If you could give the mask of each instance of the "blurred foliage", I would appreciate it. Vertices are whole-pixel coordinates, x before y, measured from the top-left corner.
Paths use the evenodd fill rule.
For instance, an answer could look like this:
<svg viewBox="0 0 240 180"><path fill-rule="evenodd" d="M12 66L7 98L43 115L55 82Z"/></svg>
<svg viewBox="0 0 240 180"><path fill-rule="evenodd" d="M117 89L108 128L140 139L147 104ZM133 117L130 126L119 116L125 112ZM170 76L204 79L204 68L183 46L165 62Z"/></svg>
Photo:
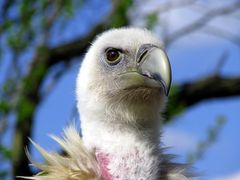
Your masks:
<svg viewBox="0 0 240 180"><path fill-rule="evenodd" d="M22 53L29 45L29 44L34 43L40 39L46 31L50 31L52 27L48 27L50 22L50 21L54 21L58 18L64 16L70 17L73 13L73 4L72 0L43 0L39 1L29 0L21 0L16 2L15 1L11 1L3 3L4 8L5 6L4 12L1 13L5 15L1 18L0 29L0 34L4 34L4 38L6 38L8 43L9 48L15 51ZM77 3L79 5L81 1Z"/></svg>
<svg viewBox="0 0 240 180"><path fill-rule="evenodd" d="M18 114L19 118L18 116L18 121L22 121L23 122L27 120L29 116L33 114L35 107L34 103L30 100L24 97L21 97L19 101Z"/></svg>
<svg viewBox="0 0 240 180"><path fill-rule="evenodd" d="M126 26L124 25L128 24L128 20L126 12L127 12L127 9L132 6L133 2L133 0L125 0L123 1L118 1L120 2L116 1L115 3L119 3L118 7L115 12L112 16L110 21L111 27L118 28L116 27Z"/></svg>
<svg viewBox="0 0 240 180"><path fill-rule="evenodd" d="M10 108L9 103L6 101L2 101L1 99L0 104L0 114L3 113L5 114L9 112Z"/></svg>
<svg viewBox="0 0 240 180"><path fill-rule="evenodd" d="M168 102L167 106L166 111L164 114L165 120L165 122L169 122L171 119L177 115L181 114L186 109L186 105L182 102L179 101L179 92L181 91L181 87L177 85L172 85L171 89L170 90Z"/></svg>
<svg viewBox="0 0 240 180"><path fill-rule="evenodd" d="M6 20L1 24L0 29L0 33L1 33L9 29L13 26L13 22L10 20Z"/></svg>
<svg viewBox="0 0 240 180"><path fill-rule="evenodd" d="M216 120L214 125L213 126L208 128L207 133L206 132L207 136L206 139L201 141L198 143L195 151L188 154L187 157L187 163L189 164L193 164L198 160L203 158L204 154L207 150L207 149L211 147L211 145L215 143L216 142L219 135L226 122L226 118L223 116L219 116Z"/></svg>
<svg viewBox="0 0 240 180"><path fill-rule="evenodd" d="M63 3L64 12L66 13L67 17L71 17L73 14L73 2L71 0L67 0L63 2L64 4ZM79 0L79 4L80 2L83 3L81 2L83 1Z"/></svg>
<svg viewBox="0 0 240 180"><path fill-rule="evenodd" d="M12 155L12 153L11 149L8 148L4 146L0 145L0 153L2 156L3 157L5 158L3 159L11 159Z"/></svg>
<svg viewBox="0 0 240 180"><path fill-rule="evenodd" d="M158 20L158 13L157 12L153 12L149 14L148 13L147 19L147 23L146 27L149 29L153 29L153 28L156 24Z"/></svg>
<svg viewBox="0 0 240 180"><path fill-rule="evenodd" d="M1 180L3 180L7 178L8 175L9 177L9 171L0 171L0 176Z"/></svg>
<svg viewBox="0 0 240 180"><path fill-rule="evenodd" d="M73 14L73 8L78 9L83 1L79 1L74 5L80 5L77 7L73 7L73 0L42 0L38 1L32 0L21 0L17 1L13 0L9 0L1 3L0 20L0 33L1 45L0 49L2 55L2 51L8 51L12 56L10 59L9 67L11 67L7 73L4 80L1 84L0 95L0 118L1 128L4 123L9 123L5 121L11 113L17 114L16 119L18 123L29 124L29 122L23 122L32 117L36 107L33 99L31 99L33 91L37 92L39 85L38 79L46 75L47 71L44 60L48 54L46 50L46 46L48 42L44 42L44 40L48 41L48 37L45 34L51 33L52 26L59 18L64 17L70 18ZM4 163L3 161L11 160L14 154L21 151L15 149L12 154L11 148L3 145L1 140L5 132L5 129L1 129L0 136L0 157L1 161L0 164ZM36 64L25 64L25 69L20 66L21 63L19 57L23 56L27 53L29 53L29 48L36 48L36 57L40 63ZM10 174L10 170L0 168L0 179L2 179ZM33 73L29 76L25 77L26 72L30 66L35 66ZM21 135L15 134L18 139L18 143L22 143ZM23 131L26 131L27 126L21 126Z"/></svg>

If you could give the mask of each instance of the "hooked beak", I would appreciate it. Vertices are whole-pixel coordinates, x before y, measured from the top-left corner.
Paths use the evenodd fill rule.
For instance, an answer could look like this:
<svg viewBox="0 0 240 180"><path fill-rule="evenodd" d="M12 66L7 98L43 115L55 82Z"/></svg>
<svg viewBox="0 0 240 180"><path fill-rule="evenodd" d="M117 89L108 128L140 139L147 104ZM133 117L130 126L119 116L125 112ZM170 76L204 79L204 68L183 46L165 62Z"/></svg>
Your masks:
<svg viewBox="0 0 240 180"><path fill-rule="evenodd" d="M162 87L164 91L166 96L168 96L171 84L171 68L170 63L166 54L163 50L156 46L151 44L143 44L139 49L136 58L137 63L139 71L142 75L159 82Z"/></svg>

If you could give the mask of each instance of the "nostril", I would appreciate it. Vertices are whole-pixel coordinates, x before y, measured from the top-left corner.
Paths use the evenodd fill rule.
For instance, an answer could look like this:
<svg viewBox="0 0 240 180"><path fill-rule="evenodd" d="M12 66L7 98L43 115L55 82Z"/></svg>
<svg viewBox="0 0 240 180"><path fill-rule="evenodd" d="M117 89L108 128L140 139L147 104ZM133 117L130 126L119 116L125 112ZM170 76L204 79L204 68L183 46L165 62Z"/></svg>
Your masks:
<svg viewBox="0 0 240 180"><path fill-rule="evenodd" d="M137 54L136 58L136 62L139 63L142 61L143 61L144 58L151 48L152 50L153 47L157 47L155 45L151 44L145 44L141 45L141 46L138 51Z"/></svg>
<svg viewBox="0 0 240 180"><path fill-rule="evenodd" d="M141 53L139 58L137 58L137 63L140 63L145 55L147 54L148 50L146 50L142 53Z"/></svg>

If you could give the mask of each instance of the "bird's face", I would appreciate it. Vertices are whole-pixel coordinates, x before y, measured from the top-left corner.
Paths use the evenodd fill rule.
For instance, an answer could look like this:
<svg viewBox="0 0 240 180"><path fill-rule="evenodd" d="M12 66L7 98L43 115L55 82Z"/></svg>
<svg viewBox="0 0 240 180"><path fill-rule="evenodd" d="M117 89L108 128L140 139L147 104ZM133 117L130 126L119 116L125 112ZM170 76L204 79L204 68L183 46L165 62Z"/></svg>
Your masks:
<svg viewBox="0 0 240 180"><path fill-rule="evenodd" d="M89 95L90 100L93 96L95 100L106 102L130 103L131 104L137 103L148 104L148 102L157 102L164 99L164 97L168 95L171 82L171 68L166 54L165 53L159 40L146 30L131 28L123 28L121 29L111 30L104 33L98 37L89 50L84 59L81 70L79 74L77 83L78 99L84 98Z"/></svg>
<svg viewBox="0 0 240 180"><path fill-rule="evenodd" d="M105 72L111 73L110 78L116 85L116 90L126 91L129 90L142 88L149 89L158 89L159 93L162 91L168 96L170 86L171 78L170 65L167 57L163 50L158 46L154 44L141 44L138 48L134 49L125 49L120 47L116 47L113 45L109 45L110 47L106 48L102 56L101 62L106 70Z"/></svg>

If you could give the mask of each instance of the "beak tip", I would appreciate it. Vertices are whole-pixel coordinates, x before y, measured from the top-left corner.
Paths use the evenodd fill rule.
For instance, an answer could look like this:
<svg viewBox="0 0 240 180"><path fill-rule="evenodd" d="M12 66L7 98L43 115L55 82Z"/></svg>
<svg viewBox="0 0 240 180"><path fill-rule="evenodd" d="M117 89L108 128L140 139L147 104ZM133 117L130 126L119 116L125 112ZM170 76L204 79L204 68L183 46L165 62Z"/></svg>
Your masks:
<svg viewBox="0 0 240 180"><path fill-rule="evenodd" d="M171 66L168 58L166 54L162 49L150 44L145 44L140 47L140 48L137 54L137 62L139 62L139 65L141 73L157 81L161 84L164 93L167 97L169 94L172 78L171 75Z"/></svg>
<svg viewBox="0 0 240 180"><path fill-rule="evenodd" d="M169 96L170 89L166 89L168 90L165 90L165 95L168 96Z"/></svg>
<svg viewBox="0 0 240 180"><path fill-rule="evenodd" d="M170 89L170 85L166 85L166 83L165 82L161 80L160 82L161 82L163 90L166 96L169 96Z"/></svg>

